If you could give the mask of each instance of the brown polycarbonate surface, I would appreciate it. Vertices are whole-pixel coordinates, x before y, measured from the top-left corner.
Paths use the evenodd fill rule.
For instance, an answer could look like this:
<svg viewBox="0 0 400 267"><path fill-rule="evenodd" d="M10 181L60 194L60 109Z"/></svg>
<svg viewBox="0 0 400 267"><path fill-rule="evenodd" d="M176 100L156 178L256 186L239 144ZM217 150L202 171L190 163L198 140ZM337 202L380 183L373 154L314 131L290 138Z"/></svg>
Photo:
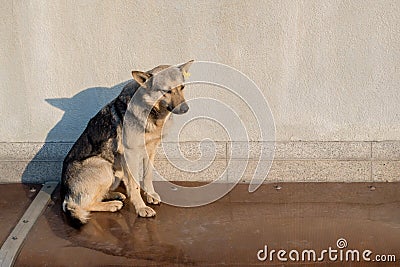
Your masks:
<svg viewBox="0 0 400 267"><path fill-rule="evenodd" d="M132 206L127 205L118 213L93 213L90 222L79 230L73 228L66 223L61 212L59 196L55 195L52 205L48 207L29 234L16 262L16 266L221 266L370 266L397 266L393 263L331 262L326 259L322 262L305 262L298 264L291 262L267 261L261 262L257 260L257 252L266 245L271 249L299 250L312 249L319 251L331 247L336 248L336 241L340 238L347 239L348 249L371 250L375 254L395 254L400 265L400 183L282 183L277 188L275 184L266 184L253 193L247 193L247 185L239 185L223 199L208 205L196 208L177 208L163 204L155 207L157 214L155 218L147 219L137 218Z"/></svg>
<svg viewBox="0 0 400 267"><path fill-rule="evenodd" d="M0 184L0 247L11 232L14 227L27 209L34 198L40 190L41 186L40 185L24 184Z"/></svg>

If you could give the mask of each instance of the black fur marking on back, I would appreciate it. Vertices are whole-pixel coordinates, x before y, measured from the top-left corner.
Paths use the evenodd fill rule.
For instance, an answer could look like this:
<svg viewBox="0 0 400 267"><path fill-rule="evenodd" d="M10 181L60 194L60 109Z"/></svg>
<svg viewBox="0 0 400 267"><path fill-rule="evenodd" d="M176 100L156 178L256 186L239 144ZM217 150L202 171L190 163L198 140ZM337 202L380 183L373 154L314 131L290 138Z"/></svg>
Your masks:
<svg viewBox="0 0 400 267"><path fill-rule="evenodd" d="M117 153L115 145L112 140L118 137L118 128L122 128L124 117L129 103L139 86L135 81L132 81L127 84L116 98L100 110L88 123L84 131L74 144L65 158L63 163L62 176L61 197L62 195L63 200L65 196L70 194L69 190L68 181L69 179L67 169L69 165L75 162L79 163L91 157L96 156L100 157L113 164Z"/></svg>

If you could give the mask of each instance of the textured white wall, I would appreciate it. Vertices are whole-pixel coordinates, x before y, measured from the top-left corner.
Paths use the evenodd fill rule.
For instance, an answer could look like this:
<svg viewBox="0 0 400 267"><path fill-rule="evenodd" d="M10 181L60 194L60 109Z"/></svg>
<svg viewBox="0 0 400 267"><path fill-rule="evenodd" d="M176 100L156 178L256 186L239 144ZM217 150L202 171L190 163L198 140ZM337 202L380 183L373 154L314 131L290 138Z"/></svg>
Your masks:
<svg viewBox="0 0 400 267"><path fill-rule="evenodd" d="M400 140L400 1L379 1L373 0L345 1L116 1L2 1L0 9L1 20L0 65L0 142L73 141L82 130L88 118L121 89L115 86L129 79L131 69L147 69L162 63L179 63L191 59L217 61L241 70L257 83L270 103L276 122L276 140ZM199 139L199 132L185 131L185 140ZM203 134L210 132L203 128Z"/></svg>

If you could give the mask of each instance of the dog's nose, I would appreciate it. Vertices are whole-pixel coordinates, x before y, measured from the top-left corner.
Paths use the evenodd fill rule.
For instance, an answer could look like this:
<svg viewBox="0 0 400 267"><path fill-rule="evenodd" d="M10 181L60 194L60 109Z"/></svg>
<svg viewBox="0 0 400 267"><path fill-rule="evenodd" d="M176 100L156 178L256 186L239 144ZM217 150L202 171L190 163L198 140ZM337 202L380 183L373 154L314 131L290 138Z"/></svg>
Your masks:
<svg viewBox="0 0 400 267"><path fill-rule="evenodd" d="M181 103L183 104L180 104L180 109L181 113L185 113L189 110L189 106L185 103Z"/></svg>

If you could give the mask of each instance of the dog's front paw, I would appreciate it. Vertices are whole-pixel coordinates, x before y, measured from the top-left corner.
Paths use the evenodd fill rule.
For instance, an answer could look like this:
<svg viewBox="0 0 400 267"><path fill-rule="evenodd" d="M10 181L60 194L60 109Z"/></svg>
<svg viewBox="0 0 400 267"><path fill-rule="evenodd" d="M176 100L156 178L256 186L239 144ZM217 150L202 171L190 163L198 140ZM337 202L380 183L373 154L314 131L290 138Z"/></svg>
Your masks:
<svg viewBox="0 0 400 267"><path fill-rule="evenodd" d="M152 217L156 215L156 213L151 207L145 206L140 208L137 210L137 214L138 213L140 217Z"/></svg>
<svg viewBox="0 0 400 267"><path fill-rule="evenodd" d="M146 193L146 195L147 203L152 204L160 204L161 200L161 199L158 193L154 192L152 193Z"/></svg>

